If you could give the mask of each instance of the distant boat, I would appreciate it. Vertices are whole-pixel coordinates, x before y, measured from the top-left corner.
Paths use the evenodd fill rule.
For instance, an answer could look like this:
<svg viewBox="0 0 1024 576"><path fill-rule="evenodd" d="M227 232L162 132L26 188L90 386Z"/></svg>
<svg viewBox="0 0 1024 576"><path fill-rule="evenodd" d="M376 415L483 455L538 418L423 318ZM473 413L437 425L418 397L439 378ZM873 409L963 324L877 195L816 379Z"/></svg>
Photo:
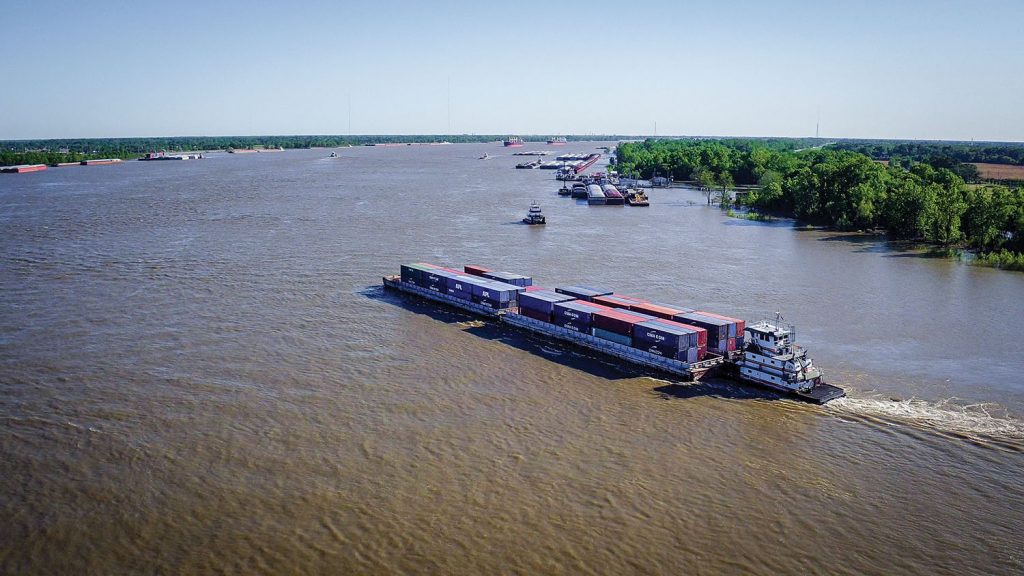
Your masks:
<svg viewBox="0 0 1024 576"><path fill-rule="evenodd" d="M564 137L555 137L547 140L547 144L552 145L563 145L567 143L567 139Z"/></svg>
<svg viewBox="0 0 1024 576"><path fill-rule="evenodd" d="M520 137L516 136L511 136L502 142L505 147L521 147L524 145L524 141Z"/></svg>
<svg viewBox="0 0 1024 576"><path fill-rule="evenodd" d="M336 152L331 152L330 156L328 157L333 158L337 158L338 156Z"/></svg>
<svg viewBox="0 0 1024 576"><path fill-rule="evenodd" d="M541 225L546 224L546 219L541 210L540 206L535 201L530 207L527 216L523 218L522 222L531 225Z"/></svg>
<svg viewBox="0 0 1024 576"><path fill-rule="evenodd" d="M626 198L626 203L631 206L645 207L649 205L649 200L643 189L634 189L627 189Z"/></svg>
<svg viewBox="0 0 1024 576"><path fill-rule="evenodd" d="M481 160L486 160L490 158L490 156L486 153L484 153L481 157L477 158Z"/></svg>

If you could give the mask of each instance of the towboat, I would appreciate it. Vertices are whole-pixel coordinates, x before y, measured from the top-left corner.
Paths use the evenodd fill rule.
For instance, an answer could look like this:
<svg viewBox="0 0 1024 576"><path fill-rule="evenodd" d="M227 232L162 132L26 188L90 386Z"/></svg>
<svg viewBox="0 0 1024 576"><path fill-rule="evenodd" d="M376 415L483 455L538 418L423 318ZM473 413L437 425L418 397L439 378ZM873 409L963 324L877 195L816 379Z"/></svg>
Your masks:
<svg viewBox="0 0 1024 576"><path fill-rule="evenodd" d="M541 210L540 206L535 201L530 207L527 216L523 218L522 222L531 225L541 225L546 224L546 219Z"/></svg>
<svg viewBox="0 0 1024 576"><path fill-rule="evenodd" d="M796 332L792 325L783 324L781 316L777 314L774 320L763 320L745 328L745 348L736 357L737 376L742 380L790 394L821 404L845 396L845 392L840 388L825 383L821 372L814 365L805 348L795 344Z"/></svg>
<svg viewBox="0 0 1024 576"><path fill-rule="evenodd" d="M649 199L642 189L627 189L626 195L626 203L631 206L639 206L644 207L649 206Z"/></svg>

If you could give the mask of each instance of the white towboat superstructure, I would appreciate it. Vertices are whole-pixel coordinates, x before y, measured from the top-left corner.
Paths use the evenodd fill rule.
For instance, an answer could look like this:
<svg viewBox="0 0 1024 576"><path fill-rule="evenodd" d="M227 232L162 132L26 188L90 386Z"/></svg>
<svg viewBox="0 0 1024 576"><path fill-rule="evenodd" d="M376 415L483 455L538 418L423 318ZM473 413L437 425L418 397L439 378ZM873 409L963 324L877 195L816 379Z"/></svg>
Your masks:
<svg viewBox="0 0 1024 576"><path fill-rule="evenodd" d="M540 206L535 202L531 204L526 217L522 219L523 224L538 225L546 223L546 219L541 210Z"/></svg>
<svg viewBox="0 0 1024 576"><path fill-rule="evenodd" d="M824 403L845 395L843 389L824 383L821 372L814 366L805 349L795 343L796 332L793 326L783 324L779 314L774 321L766 320L747 326L745 330L745 346L736 362L739 377L750 382L803 397L819 403Z"/></svg>

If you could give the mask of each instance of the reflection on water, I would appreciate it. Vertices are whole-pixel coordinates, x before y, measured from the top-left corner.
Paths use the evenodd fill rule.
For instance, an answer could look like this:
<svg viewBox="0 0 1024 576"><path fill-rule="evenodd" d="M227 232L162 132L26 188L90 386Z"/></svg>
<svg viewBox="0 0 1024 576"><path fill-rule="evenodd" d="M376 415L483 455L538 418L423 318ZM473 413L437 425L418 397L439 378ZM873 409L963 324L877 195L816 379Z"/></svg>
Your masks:
<svg viewBox="0 0 1024 576"><path fill-rule="evenodd" d="M971 267L940 259L888 257L903 252L876 240L850 241L834 233L740 222L704 205L700 192L652 190L650 208L585 206L556 196L558 185L545 170L514 170L515 158L492 145L342 149L338 160L319 150L50 171L0 178L0 495L0 573L657 573L1014 574L1023 571L1024 490L1019 483L1024 354L1011 328L1021 323L1024 276ZM381 291L378 280L408 260L477 264L535 275L543 286L580 282L753 319L781 309L831 381L851 388L852 398L822 409L727 381L680 384L456 312ZM544 230L513 224L535 198L550 220Z"/></svg>

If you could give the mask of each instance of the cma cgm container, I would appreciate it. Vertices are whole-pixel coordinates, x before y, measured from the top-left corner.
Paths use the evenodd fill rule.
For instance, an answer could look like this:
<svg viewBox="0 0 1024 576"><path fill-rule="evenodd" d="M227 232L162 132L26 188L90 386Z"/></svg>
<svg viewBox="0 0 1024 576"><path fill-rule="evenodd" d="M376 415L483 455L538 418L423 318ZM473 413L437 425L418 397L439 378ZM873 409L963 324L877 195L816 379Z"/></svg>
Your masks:
<svg viewBox="0 0 1024 576"><path fill-rule="evenodd" d="M527 276L505 272L495 271L489 271L481 274L483 277L502 282L522 287L532 286L532 278Z"/></svg>
<svg viewBox="0 0 1024 576"><path fill-rule="evenodd" d="M484 267L472 265L467 265L463 267L466 274L477 276L482 276L486 273L490 272L493 270Z"/></svg>
<svg viewBox="0 0 1024 576"><path fill-rule="evenodd" d="M606 307L580 300L569 300L571 301L560 302L553 305L553 319L556 324L570 323L576 326L585 326L587 329L579 331L588 332L592 324L592 316L595 311L608 310Z"/></svg>
<svg viewBox="0 0 1024 576"><path fill-rule="evenodd" d="M689 326L663 319L656 319L643 323L634 329L634 336L643 339L660 342L665 342L680 349L700 346L702 332L706 337L706 333L702 328ZM644 334L639 334L635 332L643 326Z"/></svg>
<svg viewBox="0 0 1024 576"><path fill-rule="evenodd" d="M574 285L572 286L559 287L555 289L556 292L574 297L580 299L580 300L591 301L596 297L609 295L613 292L590 287Z"/></svg>
<svg viewBox="0 0 1024 576"><path fill-rule="evenodd" d="M519 295L519 307L521 310L526 309L530 309L550 316L553 312L554 308L554 304L575 299L572 297L564 294L543 290L538 291L524 292Z"/></svg>
<svg viewBox="0 0 1024 576"><path fill-rule="evenodd" d="M595 303L614 308L629 309L632 304L636 304L646 302L645 300L640 299L613 293L614 294L593 297L592 301Z"/></svg>

